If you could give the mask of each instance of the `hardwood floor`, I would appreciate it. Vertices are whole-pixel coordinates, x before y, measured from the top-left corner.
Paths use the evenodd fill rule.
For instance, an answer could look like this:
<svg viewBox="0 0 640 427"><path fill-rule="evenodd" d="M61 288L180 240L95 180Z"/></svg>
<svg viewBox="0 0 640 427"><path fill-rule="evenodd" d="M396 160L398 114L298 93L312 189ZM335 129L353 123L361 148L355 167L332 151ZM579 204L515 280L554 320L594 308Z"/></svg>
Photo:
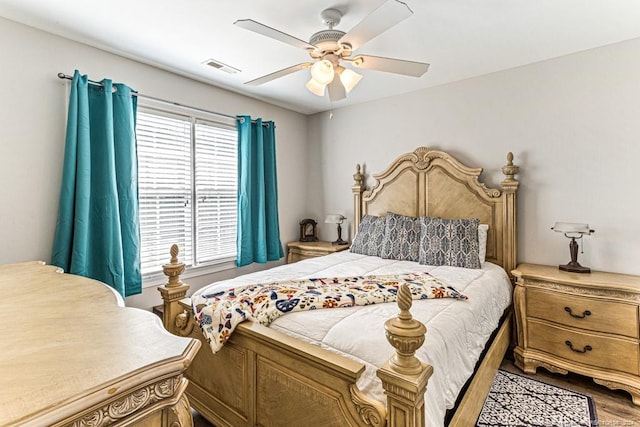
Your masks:
<svg viewBox="0 0 640 427"><path fill-rule="evenodd" d="M529 377L541 381L591 396L594 400L599 423L598 427L640 427L640 408L633 405L629 394L622 391L613 391L603 386L596 384L589 378L571 373L565 376L551 373L540 367L536 375L526 375L516 367L511 360L506 359L502 362L501 369ZM212 425L198 414L194 412L194 427L211 427Z"/></svg>

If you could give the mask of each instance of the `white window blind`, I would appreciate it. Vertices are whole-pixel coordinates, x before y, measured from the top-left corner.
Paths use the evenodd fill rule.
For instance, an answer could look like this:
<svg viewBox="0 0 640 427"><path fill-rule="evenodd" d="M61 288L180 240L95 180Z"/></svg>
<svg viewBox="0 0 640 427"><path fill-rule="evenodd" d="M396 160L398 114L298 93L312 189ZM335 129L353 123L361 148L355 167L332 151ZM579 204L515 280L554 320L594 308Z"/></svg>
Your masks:
<svg viewBox="0 0 640 427"><path fill-rule="evenodd" d="M196 153L195 172L195 187L197 200L196 217L197 232L196 239L196 245L197 263L203 263L218 259L236 256L237 193L237 138L235 129L231 131L205 123L197 122L195 126Z"/></svg>
<svg viewBox="0 0 640 427"><path fill-rule="evenodd" d="M237 185L237 133L234 127L197 118L144 109L138 111L136 132L138 148L139 207L141 239L141 260L143 276L148 277L161 271L161 265L169 261L169 247L174 243L179 244L181 261L190 266L200 266L235 259L236 253Z"/></svg>

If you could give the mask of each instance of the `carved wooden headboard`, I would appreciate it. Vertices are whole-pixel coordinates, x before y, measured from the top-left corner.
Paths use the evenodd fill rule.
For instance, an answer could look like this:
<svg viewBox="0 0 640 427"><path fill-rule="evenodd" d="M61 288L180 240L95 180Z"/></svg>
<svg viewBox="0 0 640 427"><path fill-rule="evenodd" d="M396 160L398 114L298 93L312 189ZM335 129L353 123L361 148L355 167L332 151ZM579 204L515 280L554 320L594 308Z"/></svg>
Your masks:
<svg viewBox="0 0 640 427"><path fill-rule="evenodd" d="M488 188L478 180L483 168L471 168L464 165L446 152L431 150L425 147L419 147L415 151L399 156L384 172L373 175L377 183L369 190L365 190L364 177L358 164L354 177L355 183L352 188L354 199L354 230L358 229L362 216L366 214L382 216L389 212L412 216L429 216L450 219L479 218L481 223L489 225L486 259L503 267L511 277L511 270L516 267L517 255L516 220L516 193L520 182L513 177L518 173L519 167L513 164L513 154L508 152L506 165L501 168L506 177L501 183L501 189Z"/></svg>

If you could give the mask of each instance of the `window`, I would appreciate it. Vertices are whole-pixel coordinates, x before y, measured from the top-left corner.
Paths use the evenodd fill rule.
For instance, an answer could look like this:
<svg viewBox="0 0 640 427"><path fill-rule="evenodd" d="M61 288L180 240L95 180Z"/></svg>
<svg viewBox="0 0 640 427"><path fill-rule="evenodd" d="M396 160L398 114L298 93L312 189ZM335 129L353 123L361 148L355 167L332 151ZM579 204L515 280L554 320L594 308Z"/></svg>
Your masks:
<svg viewBox="0 0 640 427"><path fill-rule="evenodd" d="M236 254L237 190L237 133L234 120L230 119L225 123L215 121L204 114L182 114L142 107L138 109L136 128L139 177L139 208L141 239L141 264L143 277L149 278L161 272L161 266L169 261L169 247L176 242L180 248L180 260L190 266L202 266L235 260Z"/></svg>

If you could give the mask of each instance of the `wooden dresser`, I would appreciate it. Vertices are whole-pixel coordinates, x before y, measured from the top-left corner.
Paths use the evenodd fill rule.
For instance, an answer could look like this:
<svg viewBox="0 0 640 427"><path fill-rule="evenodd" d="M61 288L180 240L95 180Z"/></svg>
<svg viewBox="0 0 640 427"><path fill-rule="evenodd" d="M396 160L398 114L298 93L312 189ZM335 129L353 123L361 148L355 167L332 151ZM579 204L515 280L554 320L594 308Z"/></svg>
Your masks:
<svg viewBox="0 0 640 427"><path fill-rule="evenodd" d="M350 245L349 243L341 245L335 245L330 242L323 241L305 242L296 241L288 243L288 250L287 263L293 263L304 259L327 255L331 253L337 252L349 249Z"/></svg>
<svg viewBox="0 0 640 427"><path fill-rule="evenodd" d="M189 402L184 393L188 381L182 376L200 347L199 341L175 336L166 332L157 316L150 312L132 308L125 308L121 297L110 288L100 282L78 276L62 273L55 267L36 262L0 265L0 308L4 326L0 338L0 426L117 426L180 427L193 425Z"/></svg>
<svg viewBox="0 0 640 427"><path fill-rule="evenodd" d="M514 352L515 364L527 373L535 373L538 366L554 372L565 374L570 371L591 377L598 383L613 389L621 389L630 393L634 404L640 405L640 333L639 316L640 294L640 276L634 276L603 272L575 273L560 271L557 266L521 264L512 272L517 279L514 296L517 330L517 345Z"/></svg>

